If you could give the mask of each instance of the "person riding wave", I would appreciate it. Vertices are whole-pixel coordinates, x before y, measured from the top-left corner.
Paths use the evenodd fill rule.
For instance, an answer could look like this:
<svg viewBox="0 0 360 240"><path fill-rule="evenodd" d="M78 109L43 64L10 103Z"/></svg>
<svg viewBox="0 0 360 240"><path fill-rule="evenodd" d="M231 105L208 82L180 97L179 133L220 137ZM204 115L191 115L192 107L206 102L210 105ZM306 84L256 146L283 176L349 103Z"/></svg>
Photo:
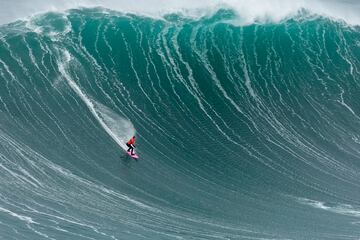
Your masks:
<svg viewBox="0 0 360 240"><path fill-rule="evenodd" d="M131 155L135 155L133 152L133 151L135 147L135 136L133 136L126 144L128 148L127 152L131 151Z"/></svg>

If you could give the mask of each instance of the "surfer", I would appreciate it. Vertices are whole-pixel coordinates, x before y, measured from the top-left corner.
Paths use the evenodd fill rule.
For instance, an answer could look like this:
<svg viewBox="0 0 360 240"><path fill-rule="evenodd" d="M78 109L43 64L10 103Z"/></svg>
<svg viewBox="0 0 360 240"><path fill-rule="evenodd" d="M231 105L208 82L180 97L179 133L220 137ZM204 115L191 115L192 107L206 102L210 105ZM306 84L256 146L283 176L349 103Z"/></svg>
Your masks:
<svg viewBox="0 0 360 240"><path fill-rule="evenodd" d="M127 152L131 151L131 155L135 155L133 152L133 151L135 147L135 136L134 136L125 144L129 147L127 151Z"/></svg>

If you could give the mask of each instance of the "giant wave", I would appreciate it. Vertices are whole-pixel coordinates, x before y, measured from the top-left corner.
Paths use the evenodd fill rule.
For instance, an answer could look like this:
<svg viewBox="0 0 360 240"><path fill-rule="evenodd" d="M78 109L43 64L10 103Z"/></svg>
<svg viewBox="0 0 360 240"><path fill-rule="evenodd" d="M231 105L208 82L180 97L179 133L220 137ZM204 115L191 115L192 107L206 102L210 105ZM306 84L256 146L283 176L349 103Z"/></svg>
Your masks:
<svg viewBox="0 0 360 240"><path fill-rule="evenodd" d="M101 8L78 8L61 13L54 12L38 15L26 21L21 20L0 26L0 236L6 239L343 239L357 239L359 235L360 197L359 185L360 109L360 32L358 27L305 11L277 22L254 22L240 26L238 12L223 8L212 14L195 19L181 14L168 14L159 19ZM138 137L138 150L141 160L135 161L126 157L123 150L126 139L136 132Z"/></svg>

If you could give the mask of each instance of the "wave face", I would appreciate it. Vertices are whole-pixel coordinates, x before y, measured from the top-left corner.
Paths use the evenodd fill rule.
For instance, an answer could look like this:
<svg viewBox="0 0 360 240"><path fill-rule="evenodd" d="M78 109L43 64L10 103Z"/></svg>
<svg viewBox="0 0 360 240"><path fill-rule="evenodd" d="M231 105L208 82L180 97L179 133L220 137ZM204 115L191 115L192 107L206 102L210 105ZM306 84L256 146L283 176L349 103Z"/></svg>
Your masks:
<svg viewBox="0 0 360 240"><path fill-rule="evenodd" d="M360 99L360 30L322 17L303 15L278 23L235 26L237 16L233 11L224 9L211 16L195 20L173 14L157 19L99 9L70 9L66 14L48 13L24 22L20 21L0 26L0 236L5 239L338 239L358 239L360 232ZM124 141L136 132L138 139L137 149L141 159L136 162L124 155Z"/></svg>

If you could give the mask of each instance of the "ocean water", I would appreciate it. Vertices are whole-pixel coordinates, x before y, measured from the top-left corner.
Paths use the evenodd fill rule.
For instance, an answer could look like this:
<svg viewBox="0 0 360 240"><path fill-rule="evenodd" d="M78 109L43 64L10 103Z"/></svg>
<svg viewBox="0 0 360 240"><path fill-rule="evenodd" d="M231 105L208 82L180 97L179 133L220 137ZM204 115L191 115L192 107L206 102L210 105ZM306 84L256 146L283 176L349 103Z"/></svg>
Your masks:
<svg viewBox="0 0 360 240"><path fill-rule="evenodd" d="M196 18L175 12L156 17L101 8L78 8L61 11L50 11L25 19L3 23L0 27L0 239L305 239L360 239L360 29L356 25L302 9L295 14L277 21L265 18L246 21L233 9L224 7ZM137 161L125 155L125 141L136 133L137 138L136 150L140 157Z"/></svg>

